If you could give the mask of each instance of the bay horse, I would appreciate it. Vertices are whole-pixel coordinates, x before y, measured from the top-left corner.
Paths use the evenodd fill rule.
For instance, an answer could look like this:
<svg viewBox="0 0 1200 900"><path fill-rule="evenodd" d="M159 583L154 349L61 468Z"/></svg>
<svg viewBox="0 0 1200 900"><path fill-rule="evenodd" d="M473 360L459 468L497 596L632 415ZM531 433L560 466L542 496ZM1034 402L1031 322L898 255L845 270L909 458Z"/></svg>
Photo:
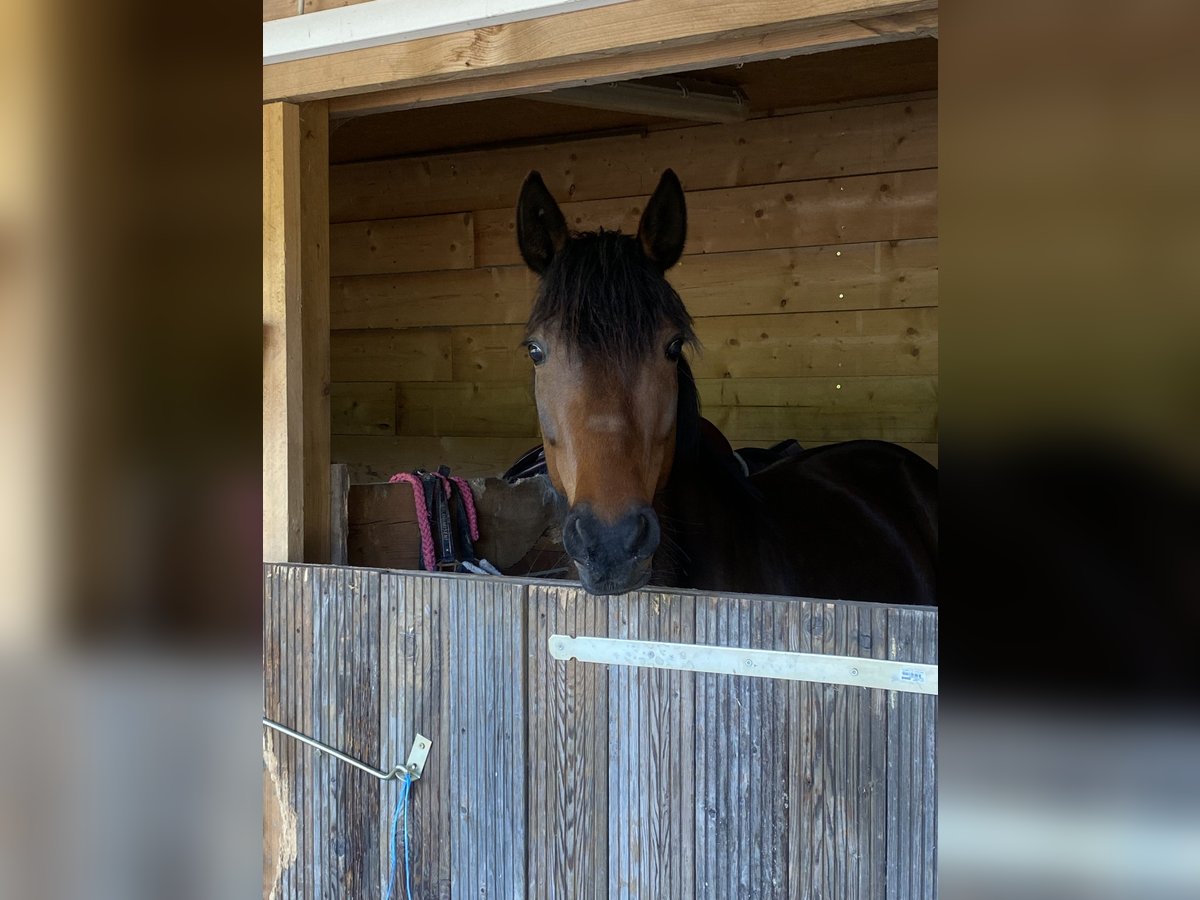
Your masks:
<svg viewBox="0 0 1200 900"><path fill-rule="evenodd" d="M582 586L591 594L621 594L645 585L911 604L935 604L936 469L909 450L881 441L854 441L804 450L747 477L716 428L701 417L698 394L686 354L699 348L691 317L664 275L681 257L686 239L686 208L682 185L668 168L642 213L636 236L613 231L573 233L538 172L530 172L522 187L515 216L521 258L540 278L523 345L534 365L534 390L548 476L566 508L562 526L564 548L575 563Z"/></svg>

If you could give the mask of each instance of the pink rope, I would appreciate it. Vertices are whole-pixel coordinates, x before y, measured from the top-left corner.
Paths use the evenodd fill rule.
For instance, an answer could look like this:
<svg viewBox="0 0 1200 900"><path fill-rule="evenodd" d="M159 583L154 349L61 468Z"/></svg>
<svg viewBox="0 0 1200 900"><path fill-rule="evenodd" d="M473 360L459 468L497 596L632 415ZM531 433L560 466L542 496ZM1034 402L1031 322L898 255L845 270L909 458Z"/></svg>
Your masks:
<svg viewBox="0 0 1200 900"><path fill-rule="evenodd" d="M417 522L421 537L421 547L424 566L427 571L436 571L436 558L430 522L430 516L426 504L423 485L419 477L411 473L404 472L396 474L389 479L389 483L407 483L412 487L417 518Z"/></svg>

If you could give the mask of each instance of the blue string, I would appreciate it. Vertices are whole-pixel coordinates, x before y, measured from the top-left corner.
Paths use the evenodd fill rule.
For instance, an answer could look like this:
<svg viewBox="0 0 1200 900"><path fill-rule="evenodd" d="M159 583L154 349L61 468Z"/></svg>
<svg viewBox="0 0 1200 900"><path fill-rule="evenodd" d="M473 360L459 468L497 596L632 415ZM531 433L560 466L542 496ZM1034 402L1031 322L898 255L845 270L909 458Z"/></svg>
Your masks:
<svg viewBox="0 0 1200 900"><path fill-rule="evenodd" d="M395 880L397 860L396 854L397 834L397 827L402 811L404 819L404 849L405 883L407 900L412 900L410 868L410 858L408 816L409 797L411 789L412 777L406 774L401 788L400 795L392 817L390 846L390 864L388 880L384 894L385 900L391 900L392 894L392 886Z"/></svg>

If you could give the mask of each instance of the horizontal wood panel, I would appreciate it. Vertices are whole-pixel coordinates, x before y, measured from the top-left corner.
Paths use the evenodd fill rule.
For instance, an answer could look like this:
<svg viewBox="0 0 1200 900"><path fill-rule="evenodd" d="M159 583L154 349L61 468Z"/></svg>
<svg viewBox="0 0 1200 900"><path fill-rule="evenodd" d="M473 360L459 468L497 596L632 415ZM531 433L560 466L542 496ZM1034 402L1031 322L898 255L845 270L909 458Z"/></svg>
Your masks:
<svg viewBox="0 0 1200 900"><path fill-rule="evenodd" d="M425 468L431 470L442 464L449 465L455 474L467 477L499 476L527 451L541 443L541 438L531 437L411 436L350 436L334 435L332 439L333 461L353 466L356 481L385 481L397 472ZM897 441L899 445L905 447L936 466L938 462L938 443ZM731 441L735 447L767 447L777 442L773 440L739 439L732 437ZM800 442L807 448L835 442L814 440Z"/></svg>
<svg viewBox="0 0 1200 900"><path fill-rule="evenodd" d="M775 316L719 317L698 320L695 328L704 348L692 363L697 378L782 378L815 375L916 375L937 373L937 309L891 309L885 310L788 314Z"/></svg>
<svg viewBox="0 0 1200 900"><path fill-rule="evenodd" d="M541 443L540 438L505 437L421 436L335 436L331 439L333 461L354 464L359 475L366 474L377 480L385 480L397 472L423 468L433 471L441 464L449 465L455 475L466 477L496 476L501 474L527 451Z"/></svg>
<svg viewBox="0 0 1200 900"><path fill-rule="evenodd" d="M787 312L937 306L937 239L916 240L687 256L667 274L693 316L768 314ZM523 265L468 270L338 278L331 283L331 313L333 329L398 328L435 325L522 324L527 321L538 278Z"/></svg>
<svg viewBox="0 0 1200 900"><path fill-rule="evenodd" d="M528 355L520 346L525 334L523 325L457 327L451 330L453 381L518 381L530 377L533 367Z"/></svg>
<svg viewBox="0 0 1200 900"><path fill-rule="evenodd" d="M358 382L349 383L335 382L331 384L331 434L395 434L396 414L396 385L392 383Z"/></svg>
<svg viewBox="0 0 1200 900"><path fill-rule="evenodd" d="M723 38L762 37L787 26L820 27L848 20L903 14L936 7L934 0L896 0L868 3L863 0L812 0L800 6L789 0L760 0L752 4L730 4L724 0L632 0L628 3L410 41L398 45L347 51L325 56L263 66L263 100L319 99L393 87L412 86L540 69L549 66L624 58L642 49L655 50L706 45L711 57L719 55L714 48ZM865 27L860 39L865 42L881 37ZM601 78L607 71L602 68L592 73Z"/></svg>
<svg viewBox="0 0 1200 900"><path fill-rule="evenodd" d="M522 383L409 383L396 386L396 434L405 435L447 434L506 437L536 436L539 432L531 377Z"/></svg>
<svg viewBox="0 0 1200 900"><path fill-rule="evenodd" d="M685 253L694 254L936 237L937 233L937 172L933 169L688 193L688 238ZM477 212L475 261L479 266L512 265L521 262L516 240L514 211L505 209ZM624 198L562 204L569 226L578 230L617 229L635 234L645 198Z"/></svg>
<svg viewBox="0 0 1200 900"><path fill-rule="evenodd" d="M450 335L447 329L410 329L401 331L342 331L331 334L331 376L333 381L447 381L451 378Z"/></svg>
<svg viewBox="0 0 1200 900"><path fill-rule="evenodd" d="M667 275L694 317L906 307L913 308L938 305L937 238L727 253L687 255Z"/></svg>
<svg viewBox="0 0 1200 900"><path fill-rule="evenodd" d="M937 432L937 378L932 376L895 376L891 377L703 379L697 381L704 416L718 426L731 441L777 441L792 437L802 442L863 439L898 441L935 441ZM468 383L334 384L334 434L454 435L537 438L539 430L531 382L511 384Z"/></svg>
<svg viewBox="0 0 1200 900"><path fill-rule="evenodd" d="M333 329L376 328L401 328L418 326L523 323L527 320L538 279L527 267L521 265L451 271L369 276L333 279L331 290L331 319Z"/></svg>
<svg viewBox="0 0 1200 900"><path fill-rule="evenodd" d="M759 119L728 125L702 126L541 145L358 163L331 167L330 196L332 222L343 222L514 207L525 172L537 169L557 199L578 201L651 195L664 168L673 168L688 191L933 167L937 162L937 100L927 99Z"/></svg>
<svg viewBox="0 0 1200 900"><path fill-rule="evenodd" d="M263 0L262 4L263 22L285 18L299 14L297 0Z"/></svg>
<svg viewBox="0 0 1200 900"><path fill-rule="evenodd" d="M474 226L471 214L449 215L338 224L330 228L331 254L331 275L336 276L361 275L423 271L433 269L467 269L474 266Z"/></svg>

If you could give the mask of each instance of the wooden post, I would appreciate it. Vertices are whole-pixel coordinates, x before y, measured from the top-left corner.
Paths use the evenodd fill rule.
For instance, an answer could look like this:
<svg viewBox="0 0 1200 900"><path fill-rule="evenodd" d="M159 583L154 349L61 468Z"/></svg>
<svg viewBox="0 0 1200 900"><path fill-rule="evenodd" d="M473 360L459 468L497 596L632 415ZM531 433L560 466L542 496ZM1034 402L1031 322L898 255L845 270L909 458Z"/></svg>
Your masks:
<svg viewBox="0 0 1200 900"><path fill-rule="evenodd" d="M328 113L324 101L306 104L272 103L263 107L263 308L264 330L263 428L263 551L265 561L327 562L329 556L330 450L329 397Z"/></svg>

